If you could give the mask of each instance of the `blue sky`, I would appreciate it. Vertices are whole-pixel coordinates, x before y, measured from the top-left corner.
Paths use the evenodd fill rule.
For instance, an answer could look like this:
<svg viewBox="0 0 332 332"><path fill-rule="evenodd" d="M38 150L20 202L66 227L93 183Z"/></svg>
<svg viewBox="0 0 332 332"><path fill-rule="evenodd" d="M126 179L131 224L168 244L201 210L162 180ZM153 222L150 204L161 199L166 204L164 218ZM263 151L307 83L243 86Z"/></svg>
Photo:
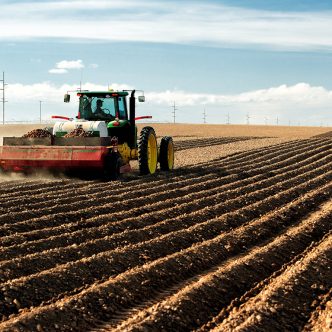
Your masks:
<svg viewBox="0 0 332 332"><path fill-rule="evenodd" d="M249 113L251 123L264 124L278 124L332 125L332 1L292 1L286 0L272 1L252 0L196 1L192 0L174 1L118 0L112 1L0 1L0 70L5 70L7 86L6 121L37 121L39 114L39 100L42 100L43 120L47 120L53 114L74 116L76 112L77 103L62 104L62 95L68 90L77 89L81 80L83 88L131 88L144 89L147 103L139 105L140 115L151 114L155 121L171 121L171 104L175 101L178 107L177 121L201 123L205 108L208 123L225 123L228 113L231 123L245 123Z"/></svg>

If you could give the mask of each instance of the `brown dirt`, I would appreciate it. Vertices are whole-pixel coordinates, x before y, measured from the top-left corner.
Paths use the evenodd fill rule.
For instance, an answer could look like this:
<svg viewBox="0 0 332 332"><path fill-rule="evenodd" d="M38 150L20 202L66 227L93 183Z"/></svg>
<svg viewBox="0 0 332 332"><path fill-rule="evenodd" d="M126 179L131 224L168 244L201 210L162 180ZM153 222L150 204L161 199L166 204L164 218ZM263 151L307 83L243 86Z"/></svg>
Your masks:
<svg viewBox="0 0 332 332"><path fill-rule="evenodd" d="M241 132L237 135L193 138L200 130L197 126L186 132L184 125L175 140L177 158L183 162L171 174L160 172L152 176L141 177L134 173L117 182L86 181L74 179L36 179L14 178L1 183L0 250L0 331L188 331L279 330L283 328L308 331L328 331L331 326L331 312L332 214L332 140L328 137L309 138L283 137L270 138Z"/></svg>
<svg viewBox="0 0 332 332"><path fill-rule="evenodd" d="M93 134L92 132L88 132L83 129L84 128L79 127L70 132L63 136L66 138L75 137L89 137L93 136Z"/></svg>
<svg viewBox="0 0 332 332"><path fill-rule="evenodd" d="M299 139L310 138L310 137L328 132L331 132L331 127L312 127L290 126L247 125L225 125L203 124L196 125L188 124L152 124L155 129L158 136L170 135L176 138L179 137L182 139L189 136L196 137L239 137L243 136L260 137L282 137L290 139ZM140 129L144 124L138 124Z"/></svg>
<svg viewBox="0 0 332 332"><path fill-rule="evenodd" d="M52 135L48 130L40 129L35 129L31 131L30 131L22 136L24 138L36 138L51 137Z"/></svg>
<svg viewBox="0 0 332 332"><path fill-rule="evenodd" d="M312 313L311 317L308 322L305 326L303 331L309 332L307 331L322 332L327 332L332 330L332 287L328 293L323 296L320 301L314 301L313 306L317 305L316 310Z"/></svg>

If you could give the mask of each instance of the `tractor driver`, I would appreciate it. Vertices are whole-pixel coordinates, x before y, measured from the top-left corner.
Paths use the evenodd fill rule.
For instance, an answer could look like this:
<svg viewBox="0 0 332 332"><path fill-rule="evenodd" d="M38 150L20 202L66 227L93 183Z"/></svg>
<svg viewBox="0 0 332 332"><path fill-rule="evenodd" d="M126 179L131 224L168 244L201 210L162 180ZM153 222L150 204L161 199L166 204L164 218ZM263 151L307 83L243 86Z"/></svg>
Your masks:
<svg viewBox="0 0 332 332"><path fill-rule="evenodd" d="M103 101L104 100L98 99L96 102L96 108L94 114L96 116L107 117L110 115L106 113L105 114L103 107L102 109Z"/></svg>

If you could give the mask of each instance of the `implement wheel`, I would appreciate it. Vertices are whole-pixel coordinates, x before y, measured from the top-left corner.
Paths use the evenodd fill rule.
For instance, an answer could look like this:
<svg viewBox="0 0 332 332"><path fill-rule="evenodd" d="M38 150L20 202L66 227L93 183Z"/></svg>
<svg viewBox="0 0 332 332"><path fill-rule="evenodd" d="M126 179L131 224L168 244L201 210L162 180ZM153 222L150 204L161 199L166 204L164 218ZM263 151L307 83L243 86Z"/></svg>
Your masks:
<svg viewBox="0 0 332 332"><path fill-rule="evenodd" d="M169 171L173 169L174 167L174 144L172 138L173 137L166 136L161 139L160 148L159 159L160 165L160 169L164 171Z"/></svg>
<svg viewBox="0 0 332 332"><path fill-rule="evenodd" d="M111 153L105 157L104 172L104 173L106 180L116 180L120 178L120 168L123 164L121 156L119 153Z"/></svg>
<svg viewBox="0 0 332 332"><path fill-rule="evenodd" d="M142 175L151 174L155 173L157 166L158 153L157 148L157 141L155 132L152 127L144 127L140 134L140 139L138 145L138 159L140 172Z"/></svg>

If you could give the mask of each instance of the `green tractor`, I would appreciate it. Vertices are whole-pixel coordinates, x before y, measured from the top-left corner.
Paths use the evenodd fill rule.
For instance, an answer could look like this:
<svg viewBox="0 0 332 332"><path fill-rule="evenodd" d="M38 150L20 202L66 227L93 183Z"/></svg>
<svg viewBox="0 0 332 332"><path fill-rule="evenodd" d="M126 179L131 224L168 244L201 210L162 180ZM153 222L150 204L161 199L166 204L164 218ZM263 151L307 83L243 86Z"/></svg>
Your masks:
<svg viewBox="0 0 332 332"><path fill-rule="evenodd" d="M135 90L113 91L90 91L80 90L76 92L79 99L79 110L76 120L59 116L52 117L61 120L55 123L51 137L41 138L4 138L4 143L0 150L0 167L5 171L27 171L40 168L61 171L78 172L82 171L97 174L102 173L109 178L116 179L123 173L131 171L130 160L138 160L140 174L155 174L158 162L162 171L171 171L174 166L174 147L172 138L168 136L162 138L158 147L155 131L151 126L144 127L138 137L136 121L145 118L151 118L150 116L136 117L135 110L136 103ZM78 129L89 133L89 137L69 137L67 135ZM70 101L70 96L67 92L64 98L65 103ZM145 101L144 95L138 97L139 102ZM129 98L129 108L126 102Z"/></svg>

